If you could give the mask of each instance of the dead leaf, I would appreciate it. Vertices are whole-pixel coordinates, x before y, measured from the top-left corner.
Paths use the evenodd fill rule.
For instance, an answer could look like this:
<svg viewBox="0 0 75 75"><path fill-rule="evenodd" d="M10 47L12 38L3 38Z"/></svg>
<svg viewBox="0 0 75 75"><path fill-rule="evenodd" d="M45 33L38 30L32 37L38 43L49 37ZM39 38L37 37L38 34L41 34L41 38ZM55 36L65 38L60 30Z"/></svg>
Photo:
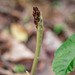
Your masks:
<svg viewBox="0 0 75 75"><path fill-rule="evenodd" d="M43 47L47 50L52 51L56 51L57 48L60 47L60 46L62 43L56 34L55 34L50 30L46 30L48 31L45 31L43 42L44 47L43 45Z"/></svg>
<svg viewBox="0 0 75 75"><path fill-rule="evenodd" d="M34 59L34 54L23 44L18 42L18 41L11 39L12 45L11 50L8 52L4 53L3 58L10 61L15 61L16 62L17 61L24 60L28 59L26 60L30 59Z"/></svg>
<svg viewBox="0 0 75 75"><path fill-rule="evenodd" d="M26 42L28 38L28 35L26 31L23 26L22 26L18 24L14 23L11 25L11 31L12 35L16 40L21 41L25 41Z"/></svg>

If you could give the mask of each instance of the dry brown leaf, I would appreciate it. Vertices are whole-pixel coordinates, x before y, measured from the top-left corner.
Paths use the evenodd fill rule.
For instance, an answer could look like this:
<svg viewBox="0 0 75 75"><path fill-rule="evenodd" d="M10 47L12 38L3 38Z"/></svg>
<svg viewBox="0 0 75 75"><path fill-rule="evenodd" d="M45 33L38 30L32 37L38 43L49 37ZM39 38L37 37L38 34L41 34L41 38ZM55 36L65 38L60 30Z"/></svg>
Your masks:
<svg viewBox="0 0 75 75"><path fill-rule="evenodd" d="M47 50L52 51L56 51L56 50L62 43L59 38L58 38L56 34L54 34L51 30L47 30L45 33L43 41L44 48Z"/></svg>
<svg viewBox="0 0 75 75"><path fill-rule="evenodd" d="M16 23L13 23L11 26L11 31L12 35L16 40L21 41L25 41L26 42L28 38L28 35L26 31L23 26L20 25Z"/></svg>
<svg viewBox="0 0 75 75"><path fill-rule="evenodd" d="M17 61L24 60L28 59L26 60L30 59L34 59L34 55L24 44L17 42L19 41L13 40L11 38L12 45L11 50L8 52L4 53L3 58L10 61L15 61L16 62Z"/></svg>

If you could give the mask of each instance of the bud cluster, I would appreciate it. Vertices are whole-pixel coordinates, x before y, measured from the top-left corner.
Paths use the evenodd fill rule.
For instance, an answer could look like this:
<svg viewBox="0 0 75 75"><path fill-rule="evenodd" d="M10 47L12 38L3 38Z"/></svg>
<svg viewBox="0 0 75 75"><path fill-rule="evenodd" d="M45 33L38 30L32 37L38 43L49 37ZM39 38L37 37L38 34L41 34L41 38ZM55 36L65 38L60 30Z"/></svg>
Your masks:
<svg viewBox="0 0 75 75"><path fill-rule="evenodd" d="M34 22L36 26L36 29L38 27L38 23L40 20L40 12L37 7L33 7L33 12Z"/></svg>

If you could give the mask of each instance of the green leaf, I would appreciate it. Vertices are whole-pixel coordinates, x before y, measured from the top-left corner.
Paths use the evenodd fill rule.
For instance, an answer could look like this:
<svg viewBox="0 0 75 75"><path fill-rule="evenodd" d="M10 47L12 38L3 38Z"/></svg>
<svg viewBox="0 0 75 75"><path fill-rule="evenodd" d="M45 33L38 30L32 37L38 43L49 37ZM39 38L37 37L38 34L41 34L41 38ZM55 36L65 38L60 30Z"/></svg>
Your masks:
<svg viewBox="0 0 75 75"><path fill-rule="evenodd" d="M56 34L60 34L66 27L66 24L60 23L62 24L56 24L53 29Z"/></svg>
<svg viewBox="0 0 75 75"><path fill-rule="evenodd" d="M26 69L25 68L23 65L17 65L14 67L14 71L17 72L25 72Z"/></svg>
<svg viewBox="0 0 75 75"><path fill-rule="evenodd" d="M63 43L63 45L59 48L58 49L55 53L55 57L52 65L53 69L53 71L54 71L56 75L67 75L71 72L74 71L75 63L75 34L73 34L67 41Z"/></svg>

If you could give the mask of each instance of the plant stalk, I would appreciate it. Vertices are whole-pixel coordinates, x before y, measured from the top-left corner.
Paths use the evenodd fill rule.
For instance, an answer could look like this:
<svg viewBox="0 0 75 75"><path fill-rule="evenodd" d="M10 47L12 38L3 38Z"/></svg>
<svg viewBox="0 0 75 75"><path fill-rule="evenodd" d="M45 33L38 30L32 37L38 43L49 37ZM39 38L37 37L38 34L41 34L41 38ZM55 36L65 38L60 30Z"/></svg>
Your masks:
<svg viewBox="0 0 75 75"><path fill-rule="evenodd" d="M43 32L43 23L42 16L39 17L41 18L39 24L38 22L37 35L37 40L36 49L35 56L32 68L31 73L31 75L35 75L36 69L37 66L40 53L41 44L42 40Z"/></svg>

